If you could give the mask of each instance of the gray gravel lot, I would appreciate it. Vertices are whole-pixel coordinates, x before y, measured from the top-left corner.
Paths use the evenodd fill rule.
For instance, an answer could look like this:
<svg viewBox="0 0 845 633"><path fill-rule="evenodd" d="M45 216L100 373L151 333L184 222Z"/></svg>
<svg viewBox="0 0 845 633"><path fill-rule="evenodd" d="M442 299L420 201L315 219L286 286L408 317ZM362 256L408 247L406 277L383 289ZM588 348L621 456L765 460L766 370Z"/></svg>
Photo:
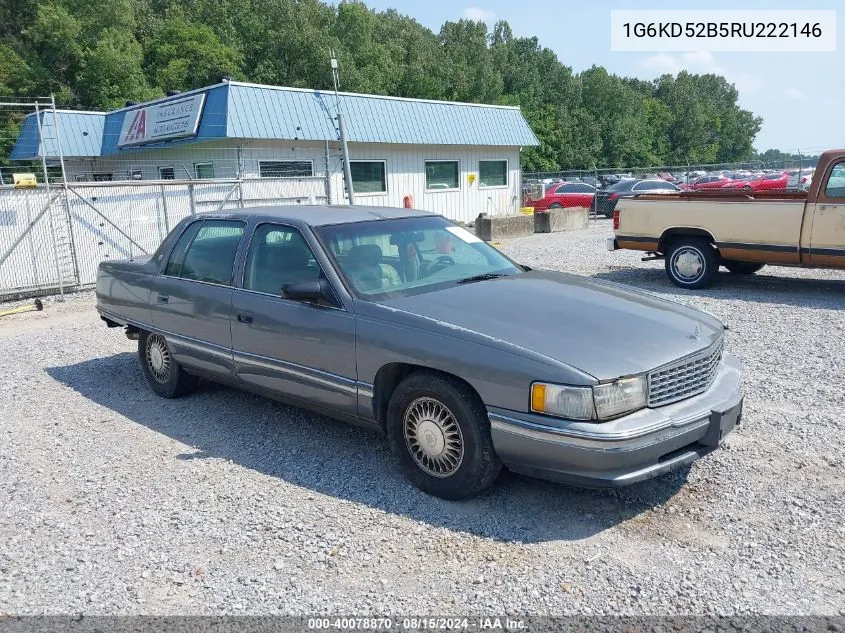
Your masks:
<svg viewBox="0 0 845 633"><path fill-rule="evenodd" d="M619 491L587 491L505 473L491 492L469 502L449 502L425 496L403 480L381 437L251 395L211 385L180 401L159 400L146 386L136 360L134 343L98 322L90 292L72 296L63 305L48 300L44 311L0 319L0 391L0 613L172 614L273 613L316 614L566 614L787 613L845 615L845 417L845 272L768 268L748 279L721 274L711 290L688 292L669 286L660 263L641 263L637 253L604 251L609 224L603 220L588 230L506 241L501 248L522 263L584 274L640 287L709 311L729 324L728 346L746 365L746 407L742 425L723 448L684 471Z"/></svg>

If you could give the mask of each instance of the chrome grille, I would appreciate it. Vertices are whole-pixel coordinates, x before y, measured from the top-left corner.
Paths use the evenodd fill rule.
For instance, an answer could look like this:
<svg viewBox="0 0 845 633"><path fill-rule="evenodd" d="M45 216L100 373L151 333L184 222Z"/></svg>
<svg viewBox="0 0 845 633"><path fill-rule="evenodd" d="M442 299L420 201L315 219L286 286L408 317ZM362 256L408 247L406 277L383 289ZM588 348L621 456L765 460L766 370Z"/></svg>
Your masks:
<svg viewBox="0 0 845 633"><path fill-rule="evenodd" d="M721 339L716 343L702 352L650 372L648 376L649 384L648 407L657 407L679 401L705 391L709 388L717 374L723 351L724 341Z"/></svg>

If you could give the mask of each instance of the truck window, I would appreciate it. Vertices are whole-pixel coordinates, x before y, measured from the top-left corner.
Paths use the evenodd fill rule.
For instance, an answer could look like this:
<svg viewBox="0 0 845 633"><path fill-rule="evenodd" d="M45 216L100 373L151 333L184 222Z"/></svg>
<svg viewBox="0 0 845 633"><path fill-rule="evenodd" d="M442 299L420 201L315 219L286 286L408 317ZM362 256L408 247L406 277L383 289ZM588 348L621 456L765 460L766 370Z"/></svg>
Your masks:
<svg viewBox="0 0 845 633"><path fill-rule="evenodd" d="M845 199L845 162L841 162L833 166L830 177L825 188L825 196L832 198L841 198Z"/></svg>

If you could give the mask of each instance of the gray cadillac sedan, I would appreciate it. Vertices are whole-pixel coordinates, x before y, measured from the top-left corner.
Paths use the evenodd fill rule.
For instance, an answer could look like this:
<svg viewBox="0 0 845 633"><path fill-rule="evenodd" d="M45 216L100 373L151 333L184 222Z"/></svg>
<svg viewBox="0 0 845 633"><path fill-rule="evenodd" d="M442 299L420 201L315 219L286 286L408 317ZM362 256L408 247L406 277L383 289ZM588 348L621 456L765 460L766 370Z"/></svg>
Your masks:
<svg viewBox="0 0 845 633"><path fill-rule="evenodd" d="M405 475L423 491L449 499L467 498L490 486L504 465L514 471L587 486L619 486L647 479L692 461L715 449L742 418L741 364L724 350L724 327L717 319L688 307L619 285L518 265L468 231L439 216L415 210L374 207L286 206L190 216L177 225L153 255L99 264L96 307L107 324L138 340L139 363L152 390L167 399L190 393L201 377L252 391L385 432Z"/></svg>

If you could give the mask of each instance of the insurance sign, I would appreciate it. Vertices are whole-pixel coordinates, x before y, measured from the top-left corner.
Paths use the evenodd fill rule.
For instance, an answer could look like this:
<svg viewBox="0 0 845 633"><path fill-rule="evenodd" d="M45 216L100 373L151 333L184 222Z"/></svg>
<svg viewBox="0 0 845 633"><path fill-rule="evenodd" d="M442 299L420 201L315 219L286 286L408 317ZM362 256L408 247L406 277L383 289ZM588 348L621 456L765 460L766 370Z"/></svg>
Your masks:
<svg viewBox="0 0 845 633"><path fill-rule="evenodd" d="M196 135L206 93L197 93L184 97L180 97L131 110L126 111L121 130L118 145L120 147L145 144Z"/></svg>

